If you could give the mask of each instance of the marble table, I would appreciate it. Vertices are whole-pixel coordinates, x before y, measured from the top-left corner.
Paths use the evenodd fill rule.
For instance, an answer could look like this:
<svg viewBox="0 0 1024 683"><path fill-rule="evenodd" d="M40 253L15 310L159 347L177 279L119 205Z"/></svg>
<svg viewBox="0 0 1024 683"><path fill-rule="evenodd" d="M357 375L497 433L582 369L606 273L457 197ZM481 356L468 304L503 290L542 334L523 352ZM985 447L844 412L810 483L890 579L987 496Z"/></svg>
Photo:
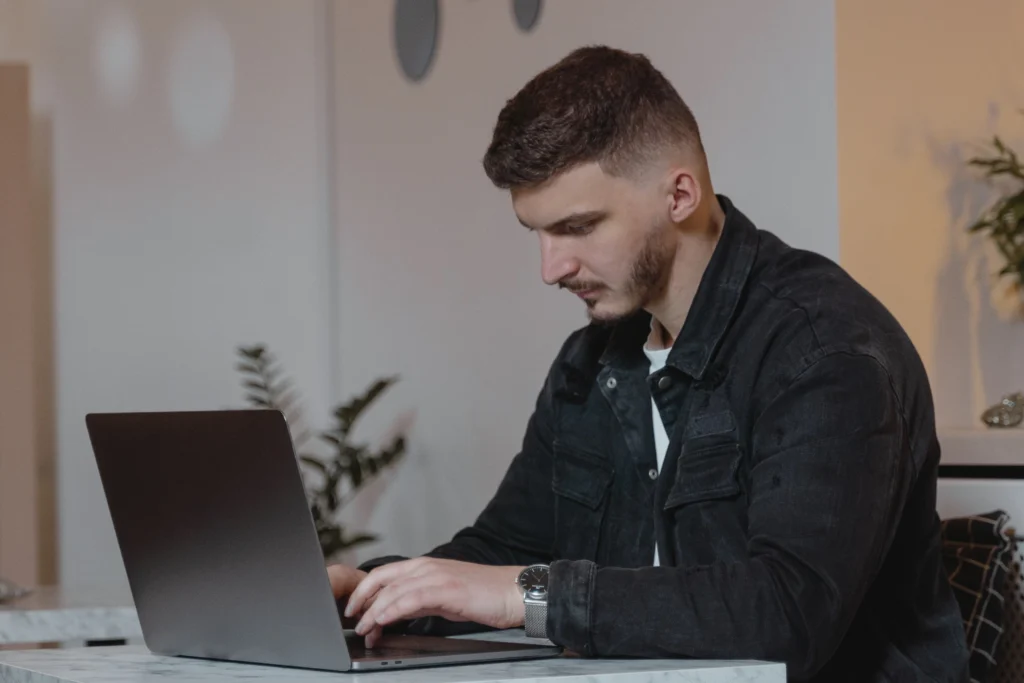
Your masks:
<svg viewBox="0 0 1024 683"><path fill-rule="evenodd" d="M0 603L0 644L61 642L83 640L116 640L141 638L141 627L130 595L116 591L103 591L63 590L58 587L42 587L19 599Z"/></svg>
<svg viewBox="0 0 1024 683"><path fill-rule="evenodd" d="M0 652L0 681L7 683L243 683L334 683L358 678L373 683L547 683L566 683L566 679L576 679L582 683L786 683L785 666L780 663L740 661L584 659L568 655L553 659L361 673L334 673L159 656L150 653L142 645L69 649ZM513 641L523 639L520 631L473 636Z"/></svg>

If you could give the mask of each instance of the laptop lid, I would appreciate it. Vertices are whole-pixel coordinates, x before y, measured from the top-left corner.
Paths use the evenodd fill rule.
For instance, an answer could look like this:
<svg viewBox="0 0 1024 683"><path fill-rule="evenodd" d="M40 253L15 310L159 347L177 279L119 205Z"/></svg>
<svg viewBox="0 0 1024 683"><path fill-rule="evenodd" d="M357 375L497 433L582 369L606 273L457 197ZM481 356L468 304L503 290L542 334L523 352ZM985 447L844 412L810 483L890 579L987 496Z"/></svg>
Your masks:
<svg viewBox="0 0 1024 683"><path fill-rule="evenodd" d="M287 426L281 412L268 410L88 414L86 421L109 510L147 646L155 653L343 671L352 667L336 603L333 597Z"/></svg>

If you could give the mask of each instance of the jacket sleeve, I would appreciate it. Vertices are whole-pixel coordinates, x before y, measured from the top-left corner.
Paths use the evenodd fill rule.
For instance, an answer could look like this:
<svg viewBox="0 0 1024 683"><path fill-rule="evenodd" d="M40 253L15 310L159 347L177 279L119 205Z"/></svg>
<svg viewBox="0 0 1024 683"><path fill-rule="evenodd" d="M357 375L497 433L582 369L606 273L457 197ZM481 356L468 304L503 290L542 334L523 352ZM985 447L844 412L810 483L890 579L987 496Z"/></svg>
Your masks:
<svg viewBox="0 0 1024 683"><path fill-rule="evenodd" d="M550 562L552 558L554 502L551 487L551 406L543 392L527 425L521 449L513 459L495 494L472 525L461 530L448 542L430 551L426 556L471 562L479 564L508 566ZM370 561L360 567L365 570L402 558L394 556Z"/></svg>
<svg viewBox="0 0 1024 683"><path fill-rule="evenodd" d="M753 658L787 662L788 676L799 681L820 669L834 653L881 565L894 536L915 468L905 448L906 429L889 376L875 359L863 355L831 354L814 362L767 403L753 426L746 558L738 562L718 562L704 566L627 569L596 566L588 561L555 561L550 572L548 634L553 641L586 656Z"/></svg>
<svg viewBox="0 0 1024 683"><path fill-rule="evenodd" d="M528 422L521 449L513 459L494 496L472 525L461 530L448 542L428 552L426 556L497 566L524 566L536 563L551 564L554 543L554 501L551 487L552 459L551 451L553 415L553 400L550 394L550 375ZM427 617L403 624L395 629L411 633L439 635L449 635L480 629L476 626L453 624L437 617ZM359 567L365 572L382 565L407 558L399 556L388 556L369 561Z"/></svg>

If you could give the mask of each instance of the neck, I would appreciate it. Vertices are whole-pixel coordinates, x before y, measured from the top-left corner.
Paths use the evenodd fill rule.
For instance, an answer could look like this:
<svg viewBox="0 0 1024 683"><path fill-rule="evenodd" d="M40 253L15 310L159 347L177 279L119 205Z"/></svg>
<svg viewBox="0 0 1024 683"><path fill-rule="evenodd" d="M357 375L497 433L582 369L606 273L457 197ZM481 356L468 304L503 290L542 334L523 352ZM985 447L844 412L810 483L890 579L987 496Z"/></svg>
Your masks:
<svg viewBox="0 0 1024 683"><path fill-rule="evenodd" d="M725 215L715 196L711 193L710 201L706 202L681 225L680 247L677 251L668 280L661 296L650 302L644 307L653 316L652 331L648 342L651 348L670 348L680 333L688 315L700 283L720 237L725 221Z"/></svg>

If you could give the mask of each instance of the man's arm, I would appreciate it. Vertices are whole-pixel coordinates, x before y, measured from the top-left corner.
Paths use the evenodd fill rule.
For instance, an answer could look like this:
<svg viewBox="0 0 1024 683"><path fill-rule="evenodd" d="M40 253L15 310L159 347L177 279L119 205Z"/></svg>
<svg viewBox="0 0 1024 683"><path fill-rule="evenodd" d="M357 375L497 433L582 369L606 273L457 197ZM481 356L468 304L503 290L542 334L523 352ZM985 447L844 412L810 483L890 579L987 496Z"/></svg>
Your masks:
<svg viewBox="0 0 1024 683"><path fill-rule="evenodd" d="M862 355L835 354L816 361L767 405L754 426L747 554L745 561L684 568L656 567L637 569L600 568L588 561L556 561L551 567L547 634L555 642L585 655L670 657L757 658L786 661L790 676L800 680L818 670L834 653L880 567L891 544L915 467L902 450L907 429L888 375L876 360Z"/></svg>
<svg viewBox="0 0 1024 683"><path fill-rule="evenodd" d="M551 490L550 416L547 401L542 397L529 421L521 450L513 459L496 493L472 526L462 529L448 542L427 553L427 557L457 560L488 565L525 565L551 562L553 546L553 500ZM359 568L367 571L391 562L406 559L397 555L370 560Z"/></svg>
<svg viewBox="0 0 1024 683"><path fill-rule="evenodd" d="M460 561L483 565L518 567L538 563L548 564L552 559L554 539L554 501L551 489L551 432L553 401L550 392L550 376L537 400L534 412L529 420L520 452L514 457L496 493L472 526L462 529L448 542L427 553L425 557ZM454 623L435 614L393 623L388 630L414 634L451 635L479 631L482 627L475 623ZM409 559L401 556L388 556L369 561L359 567L367 573L382 566ZM508 590L514 588L514 576L506 582Z"/></svg>

